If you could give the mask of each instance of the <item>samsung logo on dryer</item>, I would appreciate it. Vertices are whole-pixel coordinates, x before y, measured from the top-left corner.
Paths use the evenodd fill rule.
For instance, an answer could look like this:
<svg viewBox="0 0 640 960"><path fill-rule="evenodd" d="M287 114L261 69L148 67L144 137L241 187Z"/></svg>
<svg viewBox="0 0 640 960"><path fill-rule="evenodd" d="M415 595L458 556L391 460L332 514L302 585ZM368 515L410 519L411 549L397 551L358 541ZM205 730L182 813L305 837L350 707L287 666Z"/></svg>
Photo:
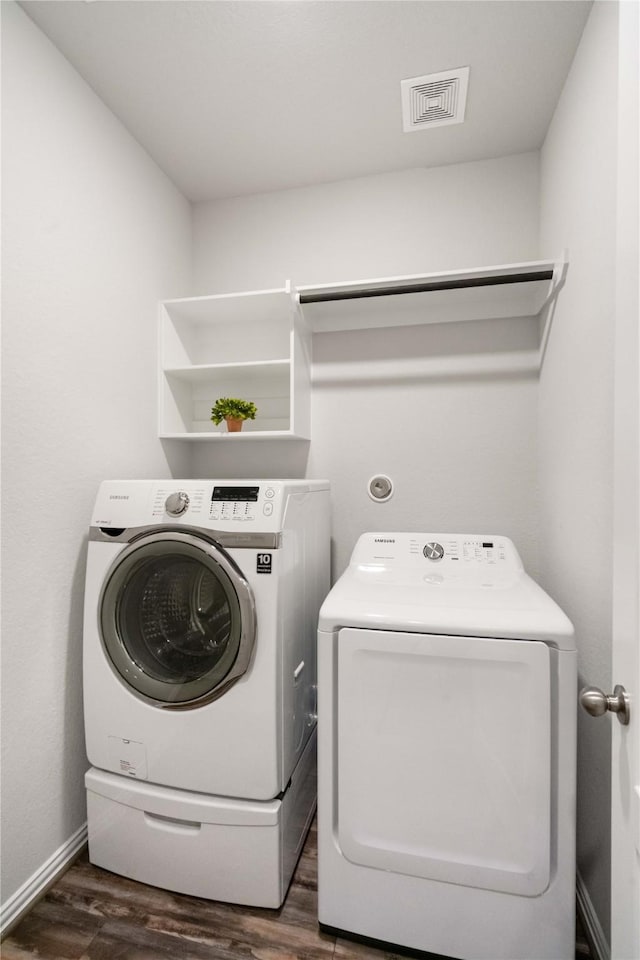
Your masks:
<svg viewBox="0 0 640 960"><path fill-rule="evenodd" d="M397 541L393 538L374 538L374 543L394 543Z"/></svg>
<svg viewBox="0 0 640 960"><path fill-rule="evenodd" d="M126 500L130 499L130 495L123 495L111 494L113 495L109 495L109 499L112 500Z"/></svg>

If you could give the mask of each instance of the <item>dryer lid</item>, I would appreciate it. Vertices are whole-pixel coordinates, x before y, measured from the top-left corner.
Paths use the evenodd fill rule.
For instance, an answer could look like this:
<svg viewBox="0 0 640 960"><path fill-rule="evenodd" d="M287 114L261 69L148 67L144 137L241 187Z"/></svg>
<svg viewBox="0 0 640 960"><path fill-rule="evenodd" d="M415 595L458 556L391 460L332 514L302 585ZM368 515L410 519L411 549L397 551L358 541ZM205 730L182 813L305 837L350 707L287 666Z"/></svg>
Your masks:
<svg viewBox="0 0 640 960"><path fill-rule="evenodd" d="M429 533L366 533L359 538L347 569L328 595L320 611L319 630L332 632L345 625L375 629L542 641L561 649L576 650L572 624L560 608L526 573L513 543L507 537Z"/></svg>

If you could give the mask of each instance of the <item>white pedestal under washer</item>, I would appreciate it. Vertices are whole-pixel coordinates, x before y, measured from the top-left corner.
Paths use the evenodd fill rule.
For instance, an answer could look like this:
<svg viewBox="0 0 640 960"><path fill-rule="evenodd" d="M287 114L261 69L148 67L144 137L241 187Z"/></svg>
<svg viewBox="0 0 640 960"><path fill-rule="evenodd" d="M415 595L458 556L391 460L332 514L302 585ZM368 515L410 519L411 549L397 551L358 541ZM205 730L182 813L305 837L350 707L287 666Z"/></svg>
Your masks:
<svg viewBox="0 0 640 960"><path fill-rule="evenodd" d="M87 563L84 632L84 703L87 752L94 769L87 774L90 857L94 863L138 880L214 898L275 907L282 902L295 861L291 851L300 847L315 807L315 709L317 612L328 589L329 539L328 483L317 481L209 480L111 481L101 484L92 520ZM249 865L244 846L251 827L266 842L265 854ZM199 874L205 880L186 889L185 878Z"/></svg>
<svg viewBox="0 0 640 960"><path fill-rule="evenodd" d="M513 544L505 537L415 533L369 533L359 539L348 567L320 609L318 641L319 789L318 799L319 921L328 928L464 960L572 960L575 948L575 817L576 651L572 625L559 608L525 573Z"/></svg>

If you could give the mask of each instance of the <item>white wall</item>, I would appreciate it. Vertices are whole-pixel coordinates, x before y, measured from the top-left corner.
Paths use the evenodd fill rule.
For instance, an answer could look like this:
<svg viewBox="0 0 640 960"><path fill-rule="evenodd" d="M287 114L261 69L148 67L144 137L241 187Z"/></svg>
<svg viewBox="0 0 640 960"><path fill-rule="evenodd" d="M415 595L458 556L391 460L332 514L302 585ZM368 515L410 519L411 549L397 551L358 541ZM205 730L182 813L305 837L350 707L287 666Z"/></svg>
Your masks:
<svg viewBox="0 0 640 960"><path fill-rule="evenodd" d="M537 564L536 378L495 372L499 353L530 348L536 335L525 323L491 322L316 335L314 339L314 376L311 444L260 444L260 450L199 444L194 452L195 475L310 475L331 480L333 505L334 577L343 570L357 535L368 529L401 529L498 532L513 536L534 574ZM288 277L298 284L426 272L533 259L538 257L538 154L527 154L496 160L405 172L195 206L194 224L195 292L200 294L282 286ZM389 473L396 485L396 495L385 504L375 504L366 493L367 480L376 472ZM485 375L473 367L478 357L487 365Z"/></svg>
<svg viewBox="0 0 640 960"><path fill-rule="evenodd" d="M513 157L427 169L420 169L195 205L194 210L194 294L280 286L288 278L299 284L426 272L536 258L538 250L538 153L529 153Z"/></svg>
<svg viewBox="0 0 640 960"><path fill-rule="evenodd" d="M189 293L191 241L190 206L19 7L5 1L2 5L3 129L3 560L2 822L2 897L5 902L85 821L83 775L87 765L84 747L81 694L81 616L87 525L98 481L109 476L159 476L188 471L185 449L166 453L155 436L155 328L157 299Z"/></svg>
<svg viewBox="0 0 640 960"><path fill-rule="evenodd" d="M541 248L568 248L570 266L566 285L560 297L540 385L540 468L541 540L544 545L541 566L545 585L574 621L578 640L580 685L592 683L610 692L611 626L613 371L613 339L615 296L617 37L617 4L606 2L594 5L541 154ZM610 723L592 719L580 711L578 749L578 867L606 936L609 930L610 810Z"/></svg>

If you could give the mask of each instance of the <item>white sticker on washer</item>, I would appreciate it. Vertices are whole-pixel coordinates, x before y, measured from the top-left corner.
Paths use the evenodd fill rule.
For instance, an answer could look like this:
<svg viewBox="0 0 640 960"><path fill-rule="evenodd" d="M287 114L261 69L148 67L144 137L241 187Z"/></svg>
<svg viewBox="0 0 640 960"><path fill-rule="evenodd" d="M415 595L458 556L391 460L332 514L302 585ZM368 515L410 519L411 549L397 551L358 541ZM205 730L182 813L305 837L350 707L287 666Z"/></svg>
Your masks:
<svg viewBox="0 0 640 960"><path fill-rule="evenodd" d="M108 736L109 758L111 769L118 773L140 779L147 779L147 768L146 747L142 743L116 737Z"/></svg>

